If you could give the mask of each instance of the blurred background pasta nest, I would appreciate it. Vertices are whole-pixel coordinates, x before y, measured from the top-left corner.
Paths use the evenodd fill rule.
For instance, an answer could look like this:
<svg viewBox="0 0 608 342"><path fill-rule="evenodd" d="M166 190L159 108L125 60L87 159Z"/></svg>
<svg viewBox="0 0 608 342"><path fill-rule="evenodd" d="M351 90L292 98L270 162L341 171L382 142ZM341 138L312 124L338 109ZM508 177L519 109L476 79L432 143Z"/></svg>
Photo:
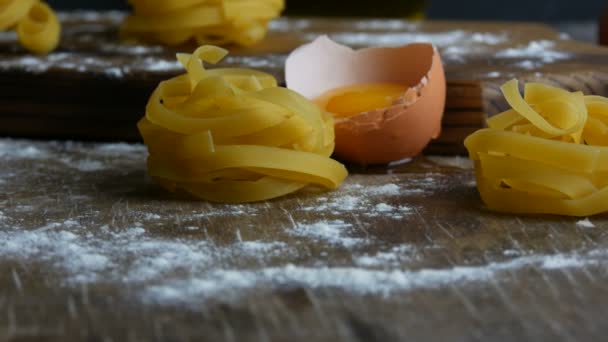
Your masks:
<svg viewBox="0 0 608 342"><path fill-rule="evenodd" d="M122 36L126 38L133 38L147 42L169 45L179 45L192 40L200 45L205 44L224 45L232 43L245 46L252 45L263 39L266 34L269 21L279 16L284 8L284 0L135 0L128 0L134 9L133 14L126 19L121 30Z"/></svg>
<svg viewBox="0 0 608 342"><path fill-rule="evenodd" d="M44 2L37 0L0 0L0 31L14 29L17 33L18 39L21 45L31 52L39 54L45 54L50 52L58 46L60 38L61 28L60 22L52 9Z"/></svg>

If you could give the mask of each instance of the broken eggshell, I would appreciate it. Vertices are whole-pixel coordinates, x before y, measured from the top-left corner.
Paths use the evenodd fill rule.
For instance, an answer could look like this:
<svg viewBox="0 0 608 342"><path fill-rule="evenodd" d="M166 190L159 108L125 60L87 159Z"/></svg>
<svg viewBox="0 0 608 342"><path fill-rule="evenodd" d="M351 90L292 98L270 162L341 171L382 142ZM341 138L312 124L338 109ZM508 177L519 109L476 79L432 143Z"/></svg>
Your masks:
<svg viewBox="0 0 608 342"><path fill-rule="evenodd" d="M405 93L394 101L392 106L372 110L351 116L336 119L335 128L336 145L335 156L340 159L363 164L381 164L412 157L420 153L431 139L437 138L441 131L441 121L445 105L446 89L445 75L440 56L433 44L415 43L398 47L373 47L355 51L348 47L337 43L322 35L311 43L302 46L293 51L286 60L285 72L287 87L313 100L334 89L356 84L387 83L401 84L410 87Z"/></svg>

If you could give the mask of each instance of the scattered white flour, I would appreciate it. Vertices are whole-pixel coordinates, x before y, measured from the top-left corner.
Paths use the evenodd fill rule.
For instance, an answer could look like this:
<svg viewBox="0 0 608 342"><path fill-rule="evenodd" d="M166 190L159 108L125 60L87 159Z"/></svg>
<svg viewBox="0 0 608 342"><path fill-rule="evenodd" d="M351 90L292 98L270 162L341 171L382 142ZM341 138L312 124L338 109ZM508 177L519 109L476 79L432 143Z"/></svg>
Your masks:
<svg viewBox="0 0 608 342"><path fill-rule="evenodd" d="M353 267L308 267L289 264L278 267L268 267L252 270L217 270L209 273L206 277L173 281L168 284L149 287L144 296L151 301L170 304L189 304L192 298L217 298L225 294L235 295L242 294L243 290L266 289L285 285L292 286L296 285L311 288L338 288L355 294L377 294L388 295L392 293L425 288L438 288L449 285L486 281L490 279L495 279L503 274L526 268L555 269L557 264L562 268L578 268L596 264L599 260L573 255L536 255L516 258L502 262L492 263L481 266L459 266L442 269L403 270L399 269L382 270Z"/></svg>
<svg viewBox="0 0 608 342"><path fill-rule="evenodd" d="M490 78L497 78L502 76L502 74L500 72L496 71L491 71L493 72L489 72L484 75Z"/></svg>
<svg viewBox="0 0 608 342"><path fill-rule="evenodd" d="M518 256L522 254L520 251L512 249L506 249L508 250L504 250L503 253L504 256Z"/></svg>
<svg viewBox="0 0 608 342"><path fill-rule="evenodd" d="M179 71L183 70L183 66L176 60L174 61L170 61L157 57L148 57L142 60L141 64L132 66L132 70L158 71Z"/></svg>
<svg viewBox="0 0 608 342"><path fill-rule="evenodd" d="M125 154L135 154L140 155L146 153L146 146L142 144L116 143L106 143L102 144L95 145L94 151L95 153L108 156L122 156Z"/></svg>
<svg viewBox="0 0 608 342"><path fill-rule="evenodd" d="M571 54L553 50L555 47L555 43L547 40L540 40L536 41L531 41L525 46L514 48L509 48L496 53L496 57L521 58L526 58L539 59L546 63L550 63L571 57Z"/></svg>
<svg viewBox="0 0 608 342"><path fill-rule="evenodd" d="M91 171L104 168L103 159L119 156L124 158L126 156L134 158L141 158L146 156L147 152L145 145L141 144L115 143L110 143L90 144L79 142L62 142L52 141L41 143L27 140L7 139L0 139L0 160L33 159L45 159L54 158L71 167L83 171ZM87 158L78 159L56 156L62 152L81 152L87 150ZM100 158L101 160L91 159L93 158Z"/></svg>
<svg viewBox="0 0 608 342"><path fill-rule="evenodd" d="M590 218L585 218L585 219L577 221L576 223L578 227L579 226L585 228L593 228L596 226L588 219Z"/></svg>
<svg viewBox="0 0 608 342"><path fill-rule="evenodd" d="M235 205L222 206L213 210L209 212L201 213L197 210L191 212L187 217L191 219L203 219L211 217L224 216L228 215L233 216L239 216L243 215L252 216L257 216L257 209L254 207L245 205L233 204Z"/></svg>
<svg viewBox="0 0 608 342"><path fill-rule="evenodd" d="M399 160L393 161L388 163L387 166L389 169L397 166L406 164L412 161L412 158L404 158Z"/></svg>
<svg viewBox="0 0 608 342"><path fill-rule="evenodd" d="M349 182L343 185L341 190L330 194L329 197L322 197L317 199L318 203L312 206L302 207L298 209L304 211L329 212L336 214L354 213L368 217L382 216L394 219L400 219L409 213L411 209L405 205L394 206L394 205L382 201L388 197L393 197L407 195L417 192L424 191L420 189L403 189L397 184L391 183L380 185L364 185Z"/></svg>
<svg viewBox="0 0 608 342"><path fill-rule="evenodd" d="M486 281L523 268L557 269L586 267L605 261L605 253L568 254L523 256L501 262L478 266L460 266L441 268L408 269L408 263L417 259L417 248L406 244L369 254L363 250L358 255L356 250L366 246L367 239L350 236L352 225L342 221L317 222L309 225L300 224L288 233L295 238L311 239L323 243L330 255L342 248L350 248L353 255L353 266L314 265L310 266L289 264L290 260L296 260L305 251L297 249L299 244L276 240L243 241L239 239L221 245L197 238L166 238L148 232L143 223L135 223L124 229L113 230L108 226L84 227L76 220L48 223L30 230L4 225L0 222L0 255L5 259L30 262L34 261L50 266L55 274L68 285L96 282L109 282L141 287L142 300L169 305L199 303L209 298L230 300L261 288L267 290L283 286L332 287L354 293L387 295L394 292ZM269 263L259 261L277 257L282 261L265 267Z"/></svg>
<svg viewBox="0 0 608 342"><path fill-rule="evenodd" d="M63 22L70 21L79 22L93 22L95 23L101 21L110 22L116 24L120 24L124 19L127 13L123 11L102 11L80 10L75 11L63 12L57 12L58 19Z"/></svg>
<svg viewBox="0 0 608 342"><path fill-rule="evenodd" d="M357 245L366 243L366 239L349 237L347 235L348 229L352 227L352 225L340 220L335 220L333 221L323 221L310 224L302 224L296 223L296 225L290 232L292 235L309 238L314 240L336 245L340 245L346 247L353 247Z"/></svg>
<svg viewBox="0 0 608 342"><path fill-rule="evenodd" d="M425 158L436 164L441 166L445 166L454 167L462 169L473 169L474 165L473 161L466 157L454 156L456 157L434 156L426 156Z"/></svg>
<svg viewBox="0 0 608 342"><path fill-rule="evenodd" d="M122 78L124 74L122 68L116 67L107 67L106 69L105 67L104 73L109 76L111 76L117 78ZM78 70L81 71L81 70L79 68ZM86 71L87 70L82 70L82 71Z"/></svg>
<svg viewBox="0 0 608 342"><path fill-rule="evenodd" d="M161 53L165 51L164 47L159 45L133 45L125 43L121 43L117 41L118 42L106 42L99 47L102 52L111 54L130 55L146 55L157 54ZM78 38L88 37L88 39L93 40L96 38L92 35L82 36Z"/></svg>
<svg viewBox="0 0 608 342"><path fill-rule="evenodd" d="M57 270L65 273L65 280L68 284L99 281L117 281L129 283L136 283L150 281L161 281L163 276L177 271L200 272L213 262L228 257L237 257L258 259L274 255L288 253L288 246L282 242L247 241L237 242L227 247L219 247L207 241L195 240L154 238L146 234L145 228L135 225L122 231L112 231L106 226L97 228L98 234L92 234L90 228L86 234L84 227L75 222L53 222L33 230L15 229L5 229L0 232L0 253L3 258L14 258L18 260L34 260L51 264Z"/></svg>
<svg viewBox="0 0 608 342"><path fill-rule="evenodd" d="M15 211L20 212L28 212L32 211L35 207L31 205L18 205L15 207Z"/></svg>
<svg viewBox="0 0 608 342"><path fill-rule="evenodd" d="M506 33L495 34L491 33L476 33L460 30L453 30L453 31L433 33L409 32L371 32L339 33L331 34L330 37L337 42L348 45L357 46L394 46L417 42L428 42L440 47L459 46L471 46L471 41L478 44L495 45L505 42L509 38ZM311 40L316 38L316 34L310 34L307 38Z"/></svg>
<svg viewBox="0 0 608 342"><path fill-rule="evenodd" d="M507 32L503 32L498 34L490 33L472 33L471 40L475 42L490 45L498 45L507 42L509 38Z"/></svg>
<svg viewBox="0 0 608 342"><path fill-rule="evenodd" d="M389 205L385 203L380 203L375 206L375 210L381 213L388 212L395 210L395 207L391 205Z"/></svg>
<svg viewBox="0 0 608 342"><path fill-rule="evenodd" d="M95 281L99 272L109 267L109 259L103 255L97 253L97 249L84 243L79 236L69 231L62 230L56 231L52 230L62 225L47 225L33 231L0 232L0 251L4 258L35 259L40 261L49 262L57 268L70 271L70 281Z"/></svg>
<svg viewBox="0 0 608 342"><path fill-rule="evenodd" d="M310 28L312 25L312 21L307 19L294 19L280 18L271 21L268 25L269 30L274 31L281 32L285 32L285 31L289 32L300 31Z"/></svg>
<svg viewBox="0 0 608 342"><path fill-rule="evenodd" d="M531 70L539 68L541 65L542 67L542 63L529 60L526 60L516 63L516 66L518 66L522 68L527 70Z"/></svg>
<svg viewBox="0 0 608 342"><path fill-rule="evenodd" d="M272 242L256 241L242 241L235 244L236 250L243 254L248 255L263 255L267 256L269 255L279 256L286 253L289 249L288 245L284 242L276 241Z"/></svg>
<svg viewBox="0 0 608 342"><path fill-rule="evenodd" d="M16 68L25 70L34 73L41 73L50 69L69 70L79 72L98 72L103 73L113 77L123 77L123 72L121 69L114 67L110 60L102 57L92 57L78 59L78 63L74 63L74 54L65 52L56 52L43 56L23 56L5 57L0 63L0 69L12 69Z"/></svg>
<svg viewBox="0 0 608 342"><path fill-rule="evenodd" d="M579 256L573 255L567 255L559 254L553 256L550 258L543 259L540 265L541 268L546 269L558 269L582 267L586 265L596 263L596 261L583 258Z"/></svg>
<svg viewBox="0 0 608 342"><path fill-rule="evenodd" d="M364 187L360 185L359 189L363 192L365 196L373 195L398 196L400 193L400 188L398 185L391 183L388 184L375 186L370 186Z"/></svg>
<svg viewBox="0 0 608 342"><path fill-rule="evenodd" d="M161 215L153 213L145 213L144 215L144 219L147 220L156 220L161 219Z"/></svg>
<svg viewBox="0 0 608 342"><path fill-rule="evenodd" d="M414 31L420 28L420 22L414 21L392 20L383 19L383 20L373 20L364 20L356 22L352 26L357 30L369 31L370 30L379 30L384 31L388 30L393 31Z"/></svg>
<svg viewBox="0 0 608 342"><path fill-rule="evenodd" d="M32 159L41 157L45 152L34 146L26 144L15 144L10 140L2 140L0 143L0 159Z"/></svg>
<svg viewBox="0 0 608 342"><path fill-rule="evenodd" d="M284 67L286 56L284 55L273 54L275 55L253 56L233 56L229 55L221 62L233 65L242 65L251 68L280 68Z"/></svg>
<svg viewBox="0 0 608 342"><path fill-rule="evenodd" d="M577 254L531 255L505 251L505 261L474 266L458 265L439 268L420 265L419 261L428 252L424 243L396 242L395 246L374 233L370 217L379 216L379 220L393 220L398 229L422 229L403 221L421 209L407 203L410 199L432 193L446 184L449 176L431 172L408 176L407 184L399 175L386 175L385 183L362 186L361 175L352 174L341 189L315 195L311 207L298 207L298 198L287 199L292 209L272 212L292 222L281 227L268 225L267 214L277 208L266 203L229 205L184 202L170 210L160 205L164 201L151 197L145 201L131 200L122 192L116 195L116 204L110 212L100 209L95 196L117 188L89 185L90 179L119 182L122 190L124 176L135 172L135 179L144 178L146 147L140 144L100 144L69 142L38 142L23 140L0 139L0 177L14 184L13 177L23 177L16 165L38 165L32 196L0 197L0 258L8 262L40 265L49 283L70 286L92 283L108 283L136 289L145 301L167 304L196 304L209 298L231 300L261 289L267 291L284 286L305 286L311 288L333 287L351 293L387 294L417 289L459 285L470 282L500 281L503 275L513 277L513 271L529 268L549 269L581 268L607 264L606 250L594 250ZM64 162L69 164L74 173L82 173L82 182L72 181L57 185L55 192L36 192L46 182L57 183L52 174L57 165L66 168ZM99 163L112 166L100 175L87 173L101 169ZM69 206L69 213L57 206L58 201ZM24 217L37 218L26 227ZM322 217L315 211L323 207ZM319 254L313 261L308 257ZM232 226L221 224L230 221Z"/></svg>
<svg viewBox="0 0 608 342"><path fill-rule="evenodd" d="M44 56L23 56L5 57L0 63L0 70L21 69L34 73L42 73L52 69L70 71L82 73L100 73L112 78L123 78L124 76L143 71L148 72L175 73L184 69L178 62L167 58L148 56L146 54L138 55L134 55L128 58L127 62L120 60L120 66L116 66L119 57L105 56L79 56L76 60L76 55L64 52L54 52Z"/></svg>
<svg viewBox="0 0 608 342"><path fill-rule="evenodd" d="M459 62L461 63L466 61L464 57L474 52L472 48L467 46L461 46L455 45L453 46L448 46L444 48L440 51L443 58L445 58L452 63Z"/></svg>
<svg viewBox="0 0 608 342"><path fill-rule="evenodd" d="M379 252L373 255L365 255L358 257L354 260L355 264L365 267L398 267L402 262L411 260L416 258L416 251L414 245L398 245L400 246L395 246L386 252Z"/></svg>
<svg viewBox="0 0 608 342"><path fill-rule="evenodd" d="M78 160L72 160L68 158L62 158L61 161L67 166L83 172L90 172L99 171L107 169L107 165L101 161L97 160L84 159Z"/></svg>

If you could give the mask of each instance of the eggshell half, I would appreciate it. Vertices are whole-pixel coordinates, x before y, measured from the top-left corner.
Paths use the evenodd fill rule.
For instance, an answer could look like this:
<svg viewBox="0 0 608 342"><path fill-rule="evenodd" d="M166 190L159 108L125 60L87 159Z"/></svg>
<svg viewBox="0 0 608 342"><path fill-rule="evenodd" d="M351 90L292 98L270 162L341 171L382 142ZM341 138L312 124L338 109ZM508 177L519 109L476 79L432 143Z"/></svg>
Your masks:
<svg viewBox="0 0 608 342"><path fill-rule="evenodd" d="M348 117L336 119L335 130L336 141L335 156L340 159L363 164L380 164L415 156L421 152L431 139L438 137L441 131L441 122L445 105L446 89L445 74L439 53L433 45L424 43L417 43L396 47L380 47L368 48L355 51L348 47L334 42L326 36L321 36L311 43L299 47L288 56L285 69L287 86L310 99L315 99L329 90L355 84L368 83L396 83L410 86L407 92L389 107L374 110Z"/></svg>

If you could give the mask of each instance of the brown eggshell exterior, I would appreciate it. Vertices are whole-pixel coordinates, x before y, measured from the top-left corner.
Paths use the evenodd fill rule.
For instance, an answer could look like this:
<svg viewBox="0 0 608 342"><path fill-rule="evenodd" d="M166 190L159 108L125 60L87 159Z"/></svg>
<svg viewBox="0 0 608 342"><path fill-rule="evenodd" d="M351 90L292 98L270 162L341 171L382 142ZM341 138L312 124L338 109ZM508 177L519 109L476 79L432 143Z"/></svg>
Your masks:
<svg viewBox="0 0 608 342"><path fill-rule="evenodd" d="M338 159L362 164L382 164L415 156L419 154L433 138L437 138L441 132L441 123L445 105L446 91L446 84L444 70L439 53L434 49L432 65L427 76L428 83L420 89L420 95L415 103L408 105L398 105L391 107L372 111L343 119L337 119L335 125L336 147L334 154ZM407 64L407 59L402 62Z"/></svg>
<svg viewBox="0 0 608 342"><path fill-rule="evenodd" d="M320 36L314 42L302 46L292 52L286 60L285 71L287 86L310 99L316 99L328 91L355 84L376 83L394 83L406 85L411 88L399 103L390 107L371 111L346 118L336 119L335 131L336 145L334 156L341 160L363 164L382 164L415 156L420 153L430 140L440 134L442 117L445 104L446 86L443 66L438 51L429 43L416 43L395 47L371 47L355 51L346 46L337 43L325 36ZM410 99L412 94L418 95L416 99Z"/></svg>

